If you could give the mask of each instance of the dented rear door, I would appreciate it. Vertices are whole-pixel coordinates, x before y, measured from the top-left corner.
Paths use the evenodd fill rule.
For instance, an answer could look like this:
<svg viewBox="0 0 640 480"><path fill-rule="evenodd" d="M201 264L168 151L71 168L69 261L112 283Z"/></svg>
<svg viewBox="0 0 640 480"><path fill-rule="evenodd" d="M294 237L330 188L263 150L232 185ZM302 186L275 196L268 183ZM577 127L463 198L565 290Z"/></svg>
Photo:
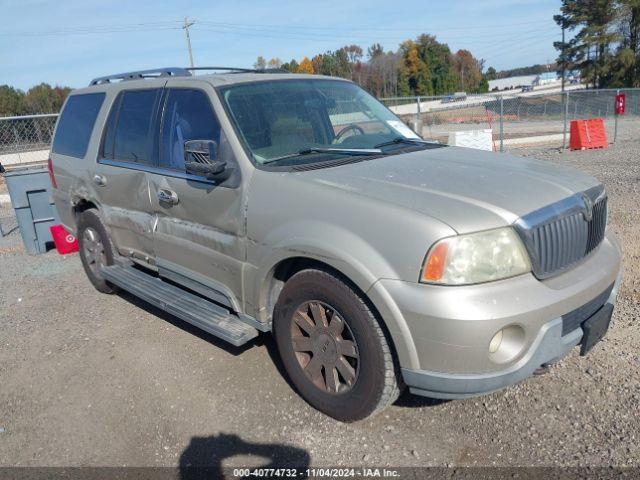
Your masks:
<svg viewBox="0 0 640 480"><path fill-rule="evenodd" d="M142 88L132 88L120 92L113 101L103 134L96 168L91 174L91 181L104 218L114 242L121 254L136 259L153 264L153 231L154 217L150 197L147 171L152 170L157 162L156 133L158 112L165 80L150 79Z"/></svg>

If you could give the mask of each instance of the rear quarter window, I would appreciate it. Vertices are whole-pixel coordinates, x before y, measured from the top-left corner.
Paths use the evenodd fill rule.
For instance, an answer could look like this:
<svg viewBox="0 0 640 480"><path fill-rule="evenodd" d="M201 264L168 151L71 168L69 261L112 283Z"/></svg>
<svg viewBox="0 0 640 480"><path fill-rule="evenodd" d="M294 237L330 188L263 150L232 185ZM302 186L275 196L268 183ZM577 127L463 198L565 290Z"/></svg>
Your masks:
<svg viewBox="0 0 640 480"><path fill-rule="evenodd" d="M86 154L88 146L97 116L103 103L105 97L105 93L101 93L82 94L70 96L60 116L52 148L53 153L70 156L78 158L83 158Z"/></svg>

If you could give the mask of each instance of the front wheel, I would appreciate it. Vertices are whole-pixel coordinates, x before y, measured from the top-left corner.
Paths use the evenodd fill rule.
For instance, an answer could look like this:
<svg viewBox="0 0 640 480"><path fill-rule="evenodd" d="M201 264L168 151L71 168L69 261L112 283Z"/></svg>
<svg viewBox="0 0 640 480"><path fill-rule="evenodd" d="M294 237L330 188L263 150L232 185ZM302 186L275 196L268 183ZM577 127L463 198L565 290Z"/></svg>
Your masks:
<svg viewBox="0 0 640 480"><path fill-rule="evenodd" d="M274 326L276 341L285 368L295 386L303 398L315 408L338 420L349 422L363 419L374 414L394 402L400 393L393 356L385 334L376 317L362 297L349 285L336 276L326 271L311 269L299 272L288 280L281 293L274 311Z"/></svg>
<svg viewBox="0 0 640 480"><path fill-rule="evenodd" d="M81 213L78 219L78 233L79 253L85 271L90 281L97 290L103 293L113 293L117 291L117 288L106 281L102 275L101 267L114 264L114 248L104 225L98 214L95 210L91 209Z"/></svg>

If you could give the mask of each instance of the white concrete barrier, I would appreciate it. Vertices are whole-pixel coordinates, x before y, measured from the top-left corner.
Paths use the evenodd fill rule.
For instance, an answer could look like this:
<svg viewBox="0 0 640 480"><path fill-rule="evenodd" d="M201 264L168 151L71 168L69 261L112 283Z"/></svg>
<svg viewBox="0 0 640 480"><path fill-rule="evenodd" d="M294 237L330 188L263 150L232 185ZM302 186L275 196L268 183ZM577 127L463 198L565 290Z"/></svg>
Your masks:
<svg viewBox="0 0 640 480"><path fill-rule="evenodd" d="M448 143L449 145L490 151L493 151L493 144L492 129L484 129L482 130L475 130L463 131L449 132Z"/></svg>
<svg viewBox="0 0 640 480"><path fill-rule="evenodd" d="M0 163L4 166L15 165L38 162L42 162L47 160L49 156L49 149L45 150L22 152L18 153L4 154L0 155Z"/></svg>

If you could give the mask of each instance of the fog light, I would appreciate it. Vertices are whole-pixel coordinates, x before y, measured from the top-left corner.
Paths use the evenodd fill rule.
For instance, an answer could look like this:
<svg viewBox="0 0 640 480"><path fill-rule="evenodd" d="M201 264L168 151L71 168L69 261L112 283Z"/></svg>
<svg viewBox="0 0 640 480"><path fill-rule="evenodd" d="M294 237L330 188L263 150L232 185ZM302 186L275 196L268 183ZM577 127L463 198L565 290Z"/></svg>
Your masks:
<svg viewBox="0 0 640 480"><path fill-rule="evenodd" d="M502 342L503 336L503 330L499 330L493 337L490 342L489 348L489 352L491 353L495 353L499 348Z"/></svg>

